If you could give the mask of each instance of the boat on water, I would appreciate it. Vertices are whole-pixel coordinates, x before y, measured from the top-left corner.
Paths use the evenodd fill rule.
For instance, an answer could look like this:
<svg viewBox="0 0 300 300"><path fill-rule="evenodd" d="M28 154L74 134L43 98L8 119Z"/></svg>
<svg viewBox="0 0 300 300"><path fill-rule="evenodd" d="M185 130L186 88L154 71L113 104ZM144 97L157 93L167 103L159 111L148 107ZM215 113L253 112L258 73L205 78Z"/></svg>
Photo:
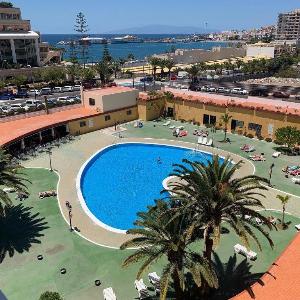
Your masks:
<svg viewBox="0 0 300 300"><path fill-rule="evenodd" d="M130 43L142 43L143 41L142 39L135 36L129 35L125 35L127 36L120 37L116 37L111 39L110 42L113 44Z"/></svg>
<svg viewBox="0 0 300 300"><path fill-rule="evenodd" d="M87 44L89 45L94 44L107 44L107 39L99 37L84 37L79 40L79 44Z"/></svg>

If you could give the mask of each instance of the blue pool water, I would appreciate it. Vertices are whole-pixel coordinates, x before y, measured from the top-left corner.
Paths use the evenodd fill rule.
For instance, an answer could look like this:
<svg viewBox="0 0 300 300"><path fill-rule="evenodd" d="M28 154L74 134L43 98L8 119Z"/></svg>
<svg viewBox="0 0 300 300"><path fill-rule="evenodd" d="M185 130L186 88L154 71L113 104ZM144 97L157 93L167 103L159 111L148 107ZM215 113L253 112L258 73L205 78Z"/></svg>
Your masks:
<svg viewBox="0 0 300 300"><path fill-rule="evenodd" d="M86 204L91 213L99 220L103 223L116 229L125 230L133 227L133 223L136 219L136 213L140 211L145 211L148 205L153 204L155 199L160 198L160 193L163 188L162 181L169 176L173 169L172 164L177 163L181 163L183 158L186 158L193 161L199 161L206 162L212 158L211 154L200 152L178 147L166 146L162 145L129 143L111 146L98 153L86 166L82 172L81 181L81 191ZM158 156L161 160L161 164L157 163Z"/></svg>

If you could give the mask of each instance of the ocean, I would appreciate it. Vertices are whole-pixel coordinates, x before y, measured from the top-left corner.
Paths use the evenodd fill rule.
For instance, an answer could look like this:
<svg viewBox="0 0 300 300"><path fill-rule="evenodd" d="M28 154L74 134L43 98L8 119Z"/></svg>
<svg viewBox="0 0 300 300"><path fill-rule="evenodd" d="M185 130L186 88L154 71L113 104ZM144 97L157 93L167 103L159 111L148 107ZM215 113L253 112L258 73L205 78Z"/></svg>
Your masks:
<svg viewBox="0 0 300 300"><path fill-rule="evenodd" d="M120 58L126 58L130 52L134 55L135 59L142 60L146 57L151 55L156 54L164 53L168 51L173 47L180 49L197 49L201 48L207 50L217 46L225 47L229 44L225 42L214 42L206 41L204 42L193 42L185 43L181 42L171 43L147 43L149 42L141 43L113 44L108 44L108 48L111 54L115 59ZM69 45L58 45L57 43L60 41L69 41L73 39L78 38L78 35L66 34L42 34L42 41L47 42L52 46L61 48L65 49L64 56L65 59L69 57ZM104 45L98 44L94 44L89 47L88 56L88 62L94 63L100 60L102 56L103 50ZM169 38L182 38L187 37L187 35L162 35L149 34L145 35L134 35L144 39L159 39L171 37ZM103 37L108 39L114 37L124 35L104 35L92 34L88 36L95 37Z"/></svg>

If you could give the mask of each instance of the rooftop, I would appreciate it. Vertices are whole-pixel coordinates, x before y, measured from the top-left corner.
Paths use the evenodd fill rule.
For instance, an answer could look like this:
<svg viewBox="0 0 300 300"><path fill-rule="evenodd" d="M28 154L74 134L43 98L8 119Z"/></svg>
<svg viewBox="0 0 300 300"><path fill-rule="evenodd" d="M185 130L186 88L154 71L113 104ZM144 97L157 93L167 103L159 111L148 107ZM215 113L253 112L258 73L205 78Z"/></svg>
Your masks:
<svg viewBox="0 0 300 300"><path fill-rule="evenodd" d="M46 129L56 125L62 124L71 120L74 120L99 114L96 110L89 109L82 107L78 107L76 108L54 112L47 115L43 114L21 119L4 122L0 123L0 133L1 131L0 140L0 145L4 145L16 140L29 134L37 132L42 129Z"/></svg>
<svg viewBox="0 0 300 300"><path fill-rule="evenodd" d="M100 96L110 95L120 93L132 91L134 91L136 90L128 87L118 86L116 87L102 88L98 88L86 90L85 91L86 94L96 94Z"/></svg>

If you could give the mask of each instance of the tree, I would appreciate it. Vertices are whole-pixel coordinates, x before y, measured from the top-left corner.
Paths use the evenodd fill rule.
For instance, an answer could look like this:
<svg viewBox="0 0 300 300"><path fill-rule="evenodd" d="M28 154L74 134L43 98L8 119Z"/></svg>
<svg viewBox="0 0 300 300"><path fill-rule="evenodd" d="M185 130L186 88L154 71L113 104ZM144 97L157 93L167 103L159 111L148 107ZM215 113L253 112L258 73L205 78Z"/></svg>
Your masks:
<svg viewBox="0 0 300 300"><path fill-rule="evenodd" d="M282 205L282 228L284 229L286 228L285 219L286 204L287 204L291 197L290 195L284 195L286 196L280 195L279 194L275 197L280 200Z"/></svg>
<svg viewBox="0 0 300 300"><path fill-rule="evenodd" d="M55 292L45 291L47 292L45 292L40 296L39 300L63 300L63 299L60 295L59 293Z"/></svg>
<svg viewBox="0 0 300 300"><path fill-rule="evenodd" d="M84 68L86 69L81 69L80 76L81 74L81 79L84 81L90 81L94 79L95 77L95 73L94 69L90 68Z"/></svg>
<svg viewBox="0 0 300 300"><path fill-rule="evenodd" d="M9 2L4 1L0 2L0 7L3 8L12 8L13 6L14 5L10 2Z"/></svg>
<svg viewBox="0 0 300 300"><path fill-rule="evenodd" d="M107 44L105 44L103 49L102 62L107 63L111 63L113 59L109 51Z"/></svg>
<svg viewBox="0 0 300 300"><path fill-rule="evenodd" d="M28 78L24 75L18 75L14 77L13 82L17 87L19 90L20 88L20 87L26 83L27 79Z"/></svg>
<svg viewBox="0 0 300 300"><path fill-rule="evenodd" d="M247 248L250 248L250 240L253 240L261 251L261 245L256 234L252 229L255 228L267 239L271 247L273 247L273 243L267 231L256 223L255 218L258 218L267 225L269 229L272 229L272 225L267 218L257 211L257 208L264 208L259 197L265 197L261 192L268 189L260 183L268 183L268 180L255 175L236 178L236 171L241 167L242 160L233 165L229 156L223 160L218 156L214 155L211 161L206 164L202 162L194 162L184 159L182 164L175 164L175 170L171 175L181 179L178 182L170 185L169 198L174 208L174 216L180 215L189 215L191 224L194 224L194 229L203 230L204 246L204 257L211 261L212 250L217 247L220 241L221 233L221 225L228 224L233 230ZM251 218L244 218L247 214Z"/></svg>
<svg viewBox="0 0 300 300"><path fill-rule="evenodd" d="M11 188L17 191L27 194L27 190L26 183L31 183L25 176L22 172L22 166L14 166L11 162L11 156L6 152L2 149L0 149L0 187L1 185L0 192L0 201L7 205L11 204L11 201L7 193L2 188Z"/></svg>
<svg viewBox="0 0 300 300"><path fill-rule="evenodd" d="M89 31L87 21L83 13L81 12L79 12L76 17L75 23L74 30L81 35L81 38L83 38L85 34ZM88 49L88 45L85 43L81 43L81 57L83 61L84 67L85 68L86 61L87 59Z"/></svg>
<svg viewBox="0 0 300 300"><path fill-rule="evenodd" d="M227 113L224 113L226 114L222 115L220 119L222 123L224 126L224 142L228 141L227 140L227 136L228 126L229 123L232 118L232 116Z"/></svg>
<svg viewBox="0 0 300 300"><path fill-rule="evenodd" d="M110 64L109 64L105 62L101 61L94 66L95 71L99 74L102 85L104 85L108 83L110 79L113 74L113 71Z"/></svg>
<svg viewBox="0 0 300 300"><path fill-rule="evenodd" d="M211 264L208 260L193 252L187 247L193 242L193 237L191 234L193 228L189 224L185 222L185 216L179 216L173 219L173 213L166 201L158 200L155 207L149 207L147 213L138 213L139 219L135 222L136 228L128 230L127 233L136 236L120 246L122 250L129 248L139 248L125 260L123 264L124 267L136 262L143 261L137 275L138 280L146 270L154 263L163 257L167 259L167 263L163 270L160 283L161 294L160 299L166 299L167 293L171 278L173 281L176 299L181 300L186 299L184 295L185 287L185 269L190 272L197 286L200 287L204 279L210 286L216 288L218 285L217 278Z"/></svg>
<svg viewBox="0 0 300 300"><path fill-rule="evenodd" d="M299 144L300 142L300 131L295 127L288 126L286 127L278 128L275 133L276 140L281 143L287 146L288 150L292 150L298 142Z"/></svg>
<svg viewBox="0 0 300 300"><path fill-rule="evenodd" d="M172 68L176 67L175 66L175 65L174 61L170 59L166 59L165 62L165 67L168 69L169 81L171 77L171 72Z"/></svg>
<svg viewBox="0 0 300 300"><path fill-rule="evenodd" d="M113 61L111 66L114 74L114 78L116 79L117 77L117 73L121 71L121 65L119 61L120 60L115 60Z"/></svg>
<svg viewBox="0 0 300 300"><path fill-rule="evenodd" d="M65 70L61 67L46 67L48 68L44 68L41 73L41 76L44 81L48 82L53 86L58 84L65 80Z"/></svg>
<svg viewBox="0 0 300 300"><path fill-rule="evenodd" d="M71 64L73 65L68 65L65 70L67 75L69 75L69 80L72 82L74 82L76 78L79 78L82 70L81 69L80 65L79 65L75 63Z"/></svg>
<svg viewBox="0 0 300 300"><path fill-rule="evenodd" d="M135 58L134 54L130 53L127 55L127 60L129 61L133 61Z"/></svg>
<svg viewBox="0 0 300 300"><path fill-rule="evenodd" d="M195 83L197 81L197 77L199 73L200 70L199 69L198 65L192 65L192 66L186 69L186 70L188 73L192 78L192 83Z"/></svg>
<svg viewBox="0 0 300 300"><path fill-rule="evenodd" d="M161 60L159 58L155 57L151 57L149 60L150 66L151 64L154 80L155 81L156 79L156 74L157 68L159 65Z"/></svg>

